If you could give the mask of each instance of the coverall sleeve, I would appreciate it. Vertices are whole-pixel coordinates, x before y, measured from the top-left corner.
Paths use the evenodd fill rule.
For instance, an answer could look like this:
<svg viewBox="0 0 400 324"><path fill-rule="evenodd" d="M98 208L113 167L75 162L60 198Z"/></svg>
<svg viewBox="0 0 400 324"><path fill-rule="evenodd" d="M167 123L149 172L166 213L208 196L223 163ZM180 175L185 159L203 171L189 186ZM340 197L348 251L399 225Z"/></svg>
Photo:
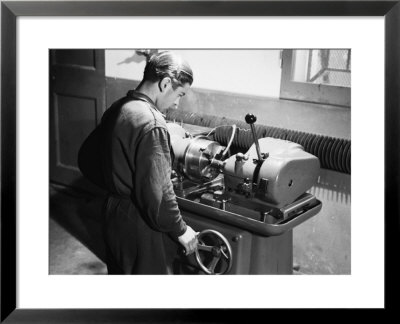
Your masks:
<svg viewBox="0 0 400 324"><path fill-rule="evenodd" d="M136 153L136 169L133 181L135 186L136 201L142 214L154 229L163 232L168 232L174 236L177 237L185 233L186 229L186 225L181 215L176 199L171 180L171 160L168 134L166 129L160 127L156 127L145 134L140 141Z"/></svg>

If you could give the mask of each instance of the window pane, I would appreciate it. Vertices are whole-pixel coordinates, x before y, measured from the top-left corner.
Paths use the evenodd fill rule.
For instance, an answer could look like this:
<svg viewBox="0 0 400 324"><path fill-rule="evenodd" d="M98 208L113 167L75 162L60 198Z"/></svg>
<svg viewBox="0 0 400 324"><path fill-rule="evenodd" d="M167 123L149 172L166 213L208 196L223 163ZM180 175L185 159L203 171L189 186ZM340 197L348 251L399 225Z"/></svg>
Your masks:
<svg viewBox="0 0 400 324"><path fill-rule="evenodd" d="M351 54L350 50L341 49L341 50L318 49L316 50L294 50L293 60L292 81L319 84L347 87L351 87Z"/></svg>

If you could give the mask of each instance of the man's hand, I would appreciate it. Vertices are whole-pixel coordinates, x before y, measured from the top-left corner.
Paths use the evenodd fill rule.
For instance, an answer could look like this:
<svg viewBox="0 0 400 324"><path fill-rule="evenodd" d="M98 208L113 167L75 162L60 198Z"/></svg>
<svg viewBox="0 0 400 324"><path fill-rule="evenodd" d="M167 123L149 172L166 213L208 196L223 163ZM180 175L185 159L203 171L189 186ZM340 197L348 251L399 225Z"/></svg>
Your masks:
<svg viewBox="0 0 400 324"><path fill-rule="evenodd" d="M197 238L198 232L196 232L189 226L187 226L187 228L186 232L182 235L178 237L178 241L182 244L185 250L185 254L188 255L193 253L197 248L198 242Z"/></svg>

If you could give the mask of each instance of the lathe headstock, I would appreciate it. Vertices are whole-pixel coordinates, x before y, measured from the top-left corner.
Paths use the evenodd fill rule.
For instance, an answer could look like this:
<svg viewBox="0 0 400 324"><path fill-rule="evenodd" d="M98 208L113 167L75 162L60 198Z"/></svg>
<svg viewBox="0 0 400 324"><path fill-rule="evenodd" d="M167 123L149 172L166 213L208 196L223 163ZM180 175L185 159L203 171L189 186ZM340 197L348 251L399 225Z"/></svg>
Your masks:
<svg viewBox="0 0 400 324"><path fill-rule="evenodd" d="M168 124L174 157L172 182L177 196L184 199L230 212L269 224L279 224L294 218L311 209L319 203L313 195L305 193L317 182L320 166L318 158L304 151L301 145L283 140L271 138L262 138L258 140L254 129L255 115L246 115L246 121L250 126L253 134L254 144L245 152L239 152L230 156L229 152L232 140L237 134L235 125L232 126L231 140L224 146L204 135L195 137L188 136L187 132L179 125L172 123Z"/></svg>

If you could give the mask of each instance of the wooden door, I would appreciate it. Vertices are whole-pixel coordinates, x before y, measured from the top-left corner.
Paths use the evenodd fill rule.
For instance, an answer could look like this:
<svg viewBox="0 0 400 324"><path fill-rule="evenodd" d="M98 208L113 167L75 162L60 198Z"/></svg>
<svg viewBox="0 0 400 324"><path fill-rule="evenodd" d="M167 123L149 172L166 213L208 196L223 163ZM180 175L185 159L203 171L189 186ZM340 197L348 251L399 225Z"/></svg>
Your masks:
<svg viewBox="0 0 400 324"><path fill-rule="evenodd" d="M90 185L82 176L77 166L77 157L79 148L85 139L99 122L105 109L105 59L104 50L71 50L50 50L50 122L50 181L64 185L78 187L91 190Z"/></svg>

